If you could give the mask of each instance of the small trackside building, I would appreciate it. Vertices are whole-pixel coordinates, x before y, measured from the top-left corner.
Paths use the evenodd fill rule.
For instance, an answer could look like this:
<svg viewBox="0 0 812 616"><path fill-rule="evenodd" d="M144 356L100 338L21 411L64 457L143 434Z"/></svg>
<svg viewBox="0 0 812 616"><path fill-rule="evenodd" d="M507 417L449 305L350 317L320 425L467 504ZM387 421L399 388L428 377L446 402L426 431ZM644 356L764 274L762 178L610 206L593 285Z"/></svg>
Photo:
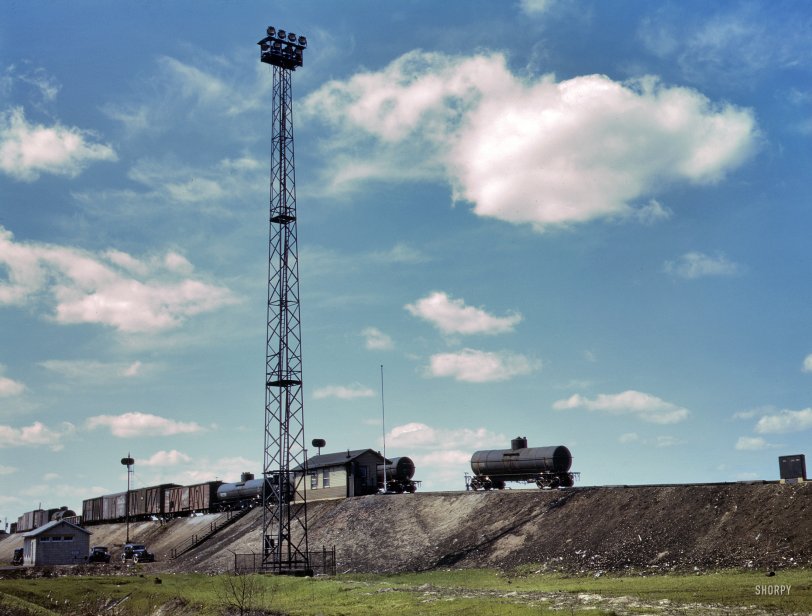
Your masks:
<svg viewBox="0 0 812 616"><path fill-rule="evenodd" d="M335 499L378 493L377 468L386 461L381 454L371 449L361 449L314 456L307 460L305 470L300 467L294 469L297 485L297 492L306 491L308 501Z"/></svg>
<svg viewBox="0 0 812 616"><path fill-rule="evenodd" d="M34 530L23 534L23 566L32 566L66 565L84 563L89 551L90 537L91 533L83 528L63 520L50 522Z"/></svg>

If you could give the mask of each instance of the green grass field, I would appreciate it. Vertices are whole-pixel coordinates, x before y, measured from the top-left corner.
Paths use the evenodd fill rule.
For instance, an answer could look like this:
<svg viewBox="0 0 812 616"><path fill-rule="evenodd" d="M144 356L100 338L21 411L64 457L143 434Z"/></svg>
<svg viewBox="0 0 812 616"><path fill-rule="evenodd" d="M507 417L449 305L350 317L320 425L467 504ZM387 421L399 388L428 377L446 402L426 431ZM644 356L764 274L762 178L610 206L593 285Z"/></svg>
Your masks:
<svg viewBox="0 0 812 616"><path fill-rule="evenodd" d="M726 571L699 575L688 574L575 577L536 572L530 567L506 573L483 569L438 571L395 575L349 575L317 579L259 576L159 575L43 577L32 579L0 579L0 614L11 616L34 615L95 615L136 616L161 615L288 614L292 616L381 615L562 615L641 614L686 615L714 613L812 614L812 572L806 570L779 571L773 578L762 573Z"/></svg>

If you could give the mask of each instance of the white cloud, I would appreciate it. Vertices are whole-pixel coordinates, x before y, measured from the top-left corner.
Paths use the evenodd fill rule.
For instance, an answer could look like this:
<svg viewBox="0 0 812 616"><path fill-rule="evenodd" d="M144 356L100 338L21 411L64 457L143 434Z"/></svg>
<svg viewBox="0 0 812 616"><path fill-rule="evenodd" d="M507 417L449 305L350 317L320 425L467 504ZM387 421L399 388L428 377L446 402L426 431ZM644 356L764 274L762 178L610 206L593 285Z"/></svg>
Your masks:
<svg viewBox="0 0 812 616"><path fill-rule="evenodd" d="M0 465L0 475L8 475L16 473L19 470L15 467L3 465Z"/></svg>
<svg viewBox="0 0 812 616"><path fill-rule="evenodd" d="M579 394L575 394L567 399L556 401L552 407L557 410L563 410L583 408L587 410L605 412L612 415L632 415L646 422L661 424L668 424L675 423L685 420L689 414L688 410L649 394L632 390L628 390L618 394L601 394L591 400Z"/></svg>
<svg viewBox="0 0 812 616"><path fill-rule="evenodd" d="M93 382L104 382L119 378L129 378L141 375L144 371L144 366L140 361L130 362L117 362L107 363L90 360L47 360L39 363L42 367L63 377L73 383L80 381Z"/></svg>
<svg viewBox="0 0 812 616"><path fill-rule="evenodd" d="M805 356L805 358L803 364L802 371L808 373L812 372L812 354Z"/></svg>
<svg viewBox="0 0 812 616"><path fill-rule="evenodd" d="M28 302L36 302L44 295L54 304L53 319L62 324L95 323L111 326L123 332L143 332L163 330L179 326L186 318L238 302L228 289L189 278L178 277L177 269L188 269L179 255L170 252L163 260L140 261L120 251L110 251L97 255L78 249L47 244L15 242L12 233L0 226L0 264L8 270L7 282L0 279L0 304L22 305Z"/></svg>
<svg viewBox="0 0 812 616"><path fill-rule="evenodd" d="M550 10L554 3L554 0L520 0L519 4L522 11L526 14L531 16L544 14Z"/></svg>
<svg viewBox="0 0 812 616"><path fill-rule="evenodd" d="M459 381L482 383L508 380L516 376L526 375L540 368L541 363L522 355L505 352L488 352L471 349L464 349L458 352L444 353L433 355L430 359L430 364L427 370L427 375L433 377L451 377Z"/></svg>
<svg viewBox="0 0 812 616"><path fill-rule="evenodd" d="M27 446L47 446L57 452L63 448L62 440L72 435L75 431L75 426L68 422L63 422L58 429L49 428L39 421L35 421L32 425L19 428L15 428L5 425L0 425L0 447Z"/></svg>
<svg viewBox="0 0 812 616"><path fill-rule="evenodd" d="M797 411L787 410L782 410L777 414L764 416L760 418L755 427L755 431L759 434L796 432L812 428L812 407Z"/></svg>
<svg viewBox="0 0 812 616"><path fill-rule="evenodd" d="M725 255L721 254L710 256L700 252L689 252L673 261L667 261L664 266L664 272L686 279L694 279L712 276L733 276L739 274L741 270L739 265L729 260Z"/></svg>
<svg viewBox="0 0 812 616"><path fill-rule="evenodd" d="M5 371L5 366L0 363L0 398L16 396L22 394L26 388L24 384L4 376L2 375Z"/></svg>
<svg viewBox="0 0 812 616"><path fill-rule="evenodd" d="M429 260L427 256L417 249L406 244L402 243L396 243L392 248L386 251L378 251L372 252L362 258L379 263L392 264L410 264L423 263Z"/></svg>
<svg viewBox="0 0 812 616"><path fill-rule="evenodd" d="M328 386L315 389L312 396L316 399L335 398L346 400L350 400L358 398L372 397L375 395L375 391L358 383L354 383L349 386Z"/></svg>
<svg viewBox="0 0 812 616"><path fill-rule="evenodd" d="M735 447L736 450L745 451L761 450L767 448L767 443L763 437L752 437L742 436L737 440Z"/></svg>
<svg viewBox="0 0 812 616"><path fill-rule="evenodd" d="M412 448L430 449L439 447L442 452L449 442L462 449L474 449L494 447L499 447L509 441L504 435L492 432L485 428L471 429L467 428L453 429L434 428L426 424L416 422L412 422L392 428L386 435L387 447L395 447L405 450Z"/></svg>
<svg viewBox="0 0 812 616"><path fill-rule="evenodd" d="M162 450L155 453L146 460L138 460L137 463L143 466L154 467L160 467L175 466L184 463L190 462L192 458L186 454L185 454L174 449L170 451L164 451Z"/></svg>
<svg viewBox="0 0 812 616"><path fill-rule="evenodd" d="M618 441L622 444L627 444L641 441L640 440L639 434L631 432L633 433L625 433L618 437Z"/></svg>
<svg viewBox="0 0 812 616"><path fill-rule="evenodd" d="M464 300L460 299L453 299L443 292L433 292L426 297L418 300L413 304L408 304L404 307L413 315L428 321L445 334L496 334L510 332L523 318L520 314L514 313L504 317L495 317L480 308L465 305Z"/></svg>
<svg viewBox="0 0 812 616"><path fill-rule="evenodd" d="M672 182L714 183L745 161L755 149L757 133L753 112L726 104L715 104L693 89L665 86L652 76L620 84L602 75L589 75L558 82L550 75L531 81L512 74L502 54L459 57L413 51L397 59L381 71L357 74L346 81L331 81L305 99L302 111L314 121L323 121L336 129L329 147L326 189L332 193L356 189L365 180L445 179L452 185L455 199L472 202L476 214L542 229L599 219L636 216L635 204ZM667 211L650 203L641 215L643 219L662 217ZM352 158L354 149L365 152L363 162Z"/></svg>
<svg viewBox="0 0 812 616"><path fill-rule="evenodd" d="M360 332L365 339L365 347L369 350L390 350L394 348L394 343L391 337L374 327L367 327Z"/></svg>
<svg viewBox="0 0 812 616"><path fill-rule="evenodd" d="M809 17L801 4L795 10L776 12L768 5L757 3L729 3L711 15L686 15L674 6L664 6L643 21L639 33L644 44L659 57L672 59L687 78L697 82L737 84L751 88L760 74L788 69L807 64L812 57L808 44Z"/></svg>
<svg viewBox="0 0 812 616"><path fill-rule="evenodd" d="M220 458L215 460L204 459L195 461L194 468L186 469L180 473L173 475L175 481L184 485L198 482L209 481L216 477L226 481L238 481L243 472L254 472L255 476L261 476L261 462L245 458L241 456Z"/></svg>
<svg viewBox="0 0 812 616"><path fill-rule="evenodd" d="M179 422L152 414L137 412L130 412L119 415L101 415L88 418L85 423L86 427L91 430L101 427L107 427L114 436L121 438L144 436L167 436L200 432L205 429L195 422Z"/></svg>
<svg viewBox="0 0 812 616"><path fill-rule="evenodd" d="M75 177L92 161L117 161L117 155L110 146L92 142L93 135L77 128L65 127L58 124L51 127L29 123L22 108L18 107L5 112L0 112L0 170L17 180L30 181L36 180L42 172Z"/></svg>

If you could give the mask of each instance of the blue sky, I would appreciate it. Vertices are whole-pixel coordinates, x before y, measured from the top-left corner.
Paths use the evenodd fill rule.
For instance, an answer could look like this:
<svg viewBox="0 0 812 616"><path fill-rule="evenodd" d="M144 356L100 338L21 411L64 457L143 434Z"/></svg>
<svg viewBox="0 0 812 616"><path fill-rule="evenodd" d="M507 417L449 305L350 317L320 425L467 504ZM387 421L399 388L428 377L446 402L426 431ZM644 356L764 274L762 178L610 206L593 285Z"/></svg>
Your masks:
<svg viewBox="0 0 812 616"><path fill-rule="evenodd" d="M584 484L713 481L777 477L777 455L806 452L812 428L812 362L809 168L812 133L812 9L799 2L590 2L527 0L519 2L93 2L4 4L0 25L0 354L0 515L10 519L38 505L79 507L83 498L124 489L127 477L118 460L129 452L136 460L135 485L234 478L262 467L263 398L271 75L255 46L269 24L308 36L304 67L293 74L306 428L308 438L325 437L328 451L381 446L380 366L384 365L387 454L412 456L425 490L461 489L472 451L505 447L518 434L534 445L566 444Z"/></svg>

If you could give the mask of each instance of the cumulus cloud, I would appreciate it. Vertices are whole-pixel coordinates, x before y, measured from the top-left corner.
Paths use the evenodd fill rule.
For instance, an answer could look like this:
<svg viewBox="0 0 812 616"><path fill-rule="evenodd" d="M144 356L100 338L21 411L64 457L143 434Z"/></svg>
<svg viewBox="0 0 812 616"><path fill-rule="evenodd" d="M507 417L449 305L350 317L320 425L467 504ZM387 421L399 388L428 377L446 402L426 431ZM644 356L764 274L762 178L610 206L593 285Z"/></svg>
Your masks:
<svg viewBox="0 0 812 616"><path fill-rule="evenodd" d="M94 137L91 133L72 127L65 127L58 124L48 127L38 124L29 123L22 108L17 107L0 113L0 170L15 179L25 181L34 181L43 173L47 173L75 177L90 163L96 161L117 161L116 153L110 146L93 142Z"/></svg>
<svg viewBox="0 0 812 616"><path fill-rule="evenodd" d="M745 451L761 450L767 448L767 443L765 439L761 437L752 437L742 436L737 440L735 447L736 450Z"/></svg>
<svg viewBox="0 0 812 616"><path fill-rule="evenodd" d="M98 255L78 249L48 244L16 242L11 232L0 226L0 263L7 271L6 280L0 279L0 305L20 305L39 302L44 295L53 307L52 319L62 324L92 323L103 324L127 333L158 331L176 327L189 317L235 303L237 299L228 289L179 275L178 268L185 271L188 267L181 265L185 259L171 253L162 259L139 260L119 251L109 252ZM170 267L165 267L168 258Z"/></svg>
<svg viewBox="0 0 812 616"><path fill-rule="evenodd" d="M365 340L365 347L369 350L390 350L394 348L394 343L391 337L375 327L366 327L361 333Z"/></svg>
<svg viewBox="0 0 812 616"><path fill-rule="evenodd" d="M442 332L446 334L497 334L513 331L514 326L524 318L517 312L504 317L496 317L479 308L465 305L464 299L453 299L443 292L434 292L412 304L406 304L405 309L415 316L430 322Z"/></svg>
<svg viewBox="0 0 812 616"><path fill-rule="evenodd" d="M411 422L392 428L386 435L387 446L397 447L402 449L417 448L427 449L436 448L445 448L450 442L461 449L473 449L489 447L497 447L509 441L504 435L492 432L484 428L471 429L467 428L451 429L435 428L423 423Z"/></svg>
<svg viewBox="0 0 812 616"><path fill-rule="evenodd" d="M0 364L0 398L16 396L22 394L26 389L24 384L2 375L5 371L5 365Z"/></svg>
<svg viewBox="0 0 812 616"><path fill-rule="evenodd" d="M346 400L350 400L359 398L372 397L375 395L375 391L358 383L353 383L352 385L346 386L328 386L315 389L312 396L316 399L335 398Z"/></svg>
<svg viewBox="0 0 812 616"><path fill-rule="evenodd" d="M556 401L552 407L557 410L584 409L590 411L604 412L613 415L630 415L647 422L661 424L671 424L685 420L689 414L688 410L649 394L632 390L628 390L618 394L601 394L593 399L589 399L579 394L575 394L569 398Z"/></svg>
<svg viewBox="0 0 812 616"><path fill-rule="evenodd" d="M756 432L761 434L778 433L786 433L806 430L812 427L812 408L795 411L791 410L783 410L776 414L763 416L758 421L755 428Z"/></svg>
<svg viewBox="0 0 812 616"><path fill-rule="evenodd" d="M665 86L652 76L621 83L602 75L588 75L557 82L552 75L530 80L514 76L501 53L465 57L415 51L401 56L382 70L357 74L346 81L333 80L305 98L302 110L314 121L324 121L335 130L327 145L331 154L326 188L333 193L356 189L363 180L446 180L451 184L455 200L471 202L475 214L532 226L537 230L598 219L637 216L640 200L648 202L648 215L663 216L666 210L651 206L650 197L669 182L715 183L746 160L756 148L757 128L752 111L727 104L716 104L694 89ZM353 158L352 151L365 151L364 161Z"/></svg>
<svg viewBox="0 0 812 616"><path fill-rule="evenodd" d="M58 429L49 428L39 421L35 421L32 425L18 428L0 424L0 447L27 446L46 446L57 452L63 448L62 440L72 435L76 430L74 425L68 422L63 422Z"/></svg>
<svg viewBox="0 0 812 616"><path fill-rule="evenodd" d="M500 352L489 352L466 348L458 352L443 353L432 355L426 372L429 377L450 377L459 381L479 383L509 380L514 377L528 374L540 368L540 362L522 355L504 351Z"/></svg>
<svg viewBox="0 0 812 616"><path fill-rule="evenodd" d="M169 436L179 434L185 434L201 432L205 429L195 422L179 422L152 414L137 412L130 412L119 415L101 415L88 418L85 423L86 427L91 430L101 427L105 427L109 429L112 435L122 438L145 436Z"/></svg>
<svg viewBox="0 0 812 616"><path fill-rule="evenodd" d="M16 473L18 469L15 467L3 465L0 465L0 475L8 475Z"/></svg>
<svg viewBox="0 0 812 616"><path fill-rule="evenodd" d="M689 252L675 260L665 262L664 271L675 276L686 279L694 279L712 276L733 276L739 274L741 270L740 266L728 259L725 255L721 254L710 256L700 252Z"/></svg>
<svg viewBox="0 0 812 616"><path fill-rule="evenodd" d="M143 466L154 467L160 467L175 466L181 464L190 462L192 458L186 454L185 454L174 449L170 451L158 451L145 460L139 460L138 463Z"/></svg>
<svg viewBox="0 0 812 616"><path fill-rule="evenodd" d="M805 358L803 364L802 371L807 373L812 372L812 354L805 356Z"/></svg>

